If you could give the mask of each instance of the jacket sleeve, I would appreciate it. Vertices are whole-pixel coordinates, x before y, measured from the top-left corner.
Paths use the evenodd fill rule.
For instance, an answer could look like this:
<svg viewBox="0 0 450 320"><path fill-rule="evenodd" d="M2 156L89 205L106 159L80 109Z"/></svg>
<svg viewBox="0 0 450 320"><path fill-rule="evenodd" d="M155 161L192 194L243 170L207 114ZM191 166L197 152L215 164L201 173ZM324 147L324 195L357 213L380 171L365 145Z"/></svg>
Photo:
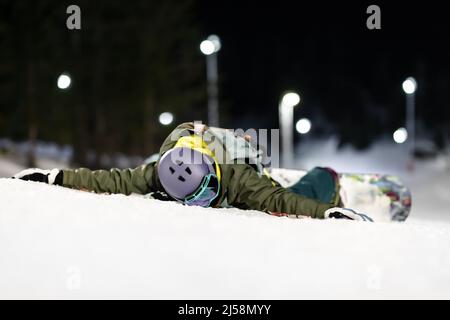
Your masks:
<svg viewBox="0 0 450 320"><path fill-rule="evenodd" d="M294 193L280 186L273 186L269 178L265 176L260 177L254 169L247 165L233 165L227 197L228 203L233 206L240 208L252 209L256 210L283 213L293 215L310 216L308 217L323 219L325 210L334 207L330 204L322 203Z"/></svg>
<svg viewBox="0 0 450 320"><path fill-rule="evenodd" d="M121 170L117 169L92 171L88 169L84 168L72 170L63 170L63 186L75 189L93 191L97 193L118 193L128 195L132 193L142 194L146 194L150 192L162 190L156 173L155 164L151 163L134 169L127 169Z"/></svg>

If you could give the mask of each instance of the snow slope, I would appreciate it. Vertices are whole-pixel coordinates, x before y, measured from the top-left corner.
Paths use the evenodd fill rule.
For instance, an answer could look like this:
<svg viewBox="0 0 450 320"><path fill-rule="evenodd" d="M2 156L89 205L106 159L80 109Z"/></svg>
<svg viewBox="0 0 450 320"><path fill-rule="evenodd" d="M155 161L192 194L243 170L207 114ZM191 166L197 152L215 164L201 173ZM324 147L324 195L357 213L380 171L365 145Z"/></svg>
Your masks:
<svg viewBox="0 0 450 320"><path fill-rule="evenodd" d="M408 158L406 145L399 145L390 140L379 140L370 149L363 151L357 151L349 147L338 149L338 140L334 138L320 140L316 139L308 139L302 140L298 147L296 168L303 168L310 169L316 166L329 166L340 172L386 173L399 176L412 191L412 210L408 221L446 221L450 223L450 156L446 157L442 155L436 158L425 161L415 161L415 171L407 171Z"/></svg>
<svg viewBox="0 0 450 320"><path fill-rule="evenodd" d="M176 203L161 202L137 196L99 195L40 184L0 178L0 193L3 200L0 206L0 298L57 298L61 299L96 298L211 299L222 298L245 299L358 298L450 298L450 224L441 222L416 222L401 224L377 224L336 221L301 220L272 217L260 212L223 209L188 208Z"/></svg>
<svg viewBox="0 0 450 320"><path fill-rule="evenodd" d="M0 177L10 177L14 175L16 173L24 169L24 167L6 158L4 158L0 156Z"/></svg>

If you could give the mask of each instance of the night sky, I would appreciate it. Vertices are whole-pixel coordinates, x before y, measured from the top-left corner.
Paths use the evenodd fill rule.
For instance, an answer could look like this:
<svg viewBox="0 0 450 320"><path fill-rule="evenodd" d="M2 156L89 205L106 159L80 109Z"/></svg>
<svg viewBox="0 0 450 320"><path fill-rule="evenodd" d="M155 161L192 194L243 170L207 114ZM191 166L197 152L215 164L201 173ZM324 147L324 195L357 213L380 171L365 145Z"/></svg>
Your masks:
<svg viewBox="0 0 450 320"><path fill-rule="evenodd" d="M285 91L297 91L303 100L295 110L295 120L306 117L312 120L312 131L305 137L338 137L341 146L348 145L364 150L379 138L392 137L393 131L405 126L406 106L402 82L411 75L419 82L416 97L416 138L431 141L441 150L450 139L450 48L449 44L450 24L445 4L437 1L417 3L406 1L295 1L287 2L190 0L76 1L82 12L82 30L68 30L66 26L66 8L72 1L43 0L24 2L9 0L0 0L0 135L19 141L50 141L74 146L77 163L98 168L100 156L94 162L87 159L88 151L109 154L117 153L147 155L156 152L160 143L179 122L207 119L205 59L199 49L199 43L213 33L221 38L222 48L218 54L219 63L220 125L229 128L278 128L278 102ZM381 30L369 30L366 25L368 6L373 4L381 7ZM63 72L70 72L74 84L66 91L56 88L56 78ZM175 122L165 127L158 120L160 113L168 111L175 115ZM296 135L297 142L304 138Z"/></svg>
<svg viewBox="0 0 450 320"><path fill-rule="evenodd" d="M423 132L432 136L440 134L450 118L449 109L448 86L450 79L448 36L450 25L443 3L398 1L385 2L300 2L222 1L199 1L198 14L206 36L210 33L216 33L222 38L223 46L220 55L222 106L231 110L226 120L235 126L248 126L277 127L276 107L284 90L296 90L302 95L302 107L296 112L297 117L308 116L319 120L317 133L329 133L340 127L354 127L356 130L343 130L342 140L351 135L369 135L359 143L363 148L373 136L380 136L404 124L404 95L401 89L402 80L412 75L418 80L417 105L418 118ZM381 7L382 30L368 30L366 26L367 8L372 3Z"/></svg>

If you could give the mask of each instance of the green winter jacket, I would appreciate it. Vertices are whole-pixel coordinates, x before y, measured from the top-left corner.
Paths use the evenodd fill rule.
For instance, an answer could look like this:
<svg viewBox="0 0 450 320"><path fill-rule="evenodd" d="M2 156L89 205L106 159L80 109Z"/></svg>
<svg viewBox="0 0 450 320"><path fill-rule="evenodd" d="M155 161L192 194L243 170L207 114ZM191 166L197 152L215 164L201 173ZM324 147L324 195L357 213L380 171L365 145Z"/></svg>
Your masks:
<svg viewBox="0 0 450 320"><path fill-rule="evenodd" d="M273 183L267 176L260 176L251 165L243 164L219 164L222 175L220 193L217 201L213 205L217 207L225 203L236 208L257 210L267 212L286 213L292 215L307 216L315 218L324 218L324 212L334 205L319 202L299 195ZM158 164L154 162L134 169L123 169L99 170L93 171L83 168L72 170L63 170L63 187L92 191L97 193L146 194L153 192L163 192L164 190L159 180L156 168ZM169 135L160 148L160 156L175 146L176 140ZM185 123L177 127L174 131L191 131L194 127L193 123Z"/></svg>

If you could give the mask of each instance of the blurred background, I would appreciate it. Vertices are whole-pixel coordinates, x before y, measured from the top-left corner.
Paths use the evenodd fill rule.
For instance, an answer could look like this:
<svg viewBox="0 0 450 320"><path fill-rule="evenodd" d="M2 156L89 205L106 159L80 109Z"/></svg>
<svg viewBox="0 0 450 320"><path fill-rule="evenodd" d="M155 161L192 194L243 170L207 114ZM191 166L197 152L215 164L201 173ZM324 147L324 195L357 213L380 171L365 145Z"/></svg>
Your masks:
<svg viewBox="0 0 450 320"><path fill-rule="evenodd" d="M69 30L66 26L68 1L43 0L35 1L0 0L0 176L9 176L21 168L30 166L51 167L85 166L91 168L125 167L138 165L157 150L164 137L180 122L214 120L224 128L281 128L279 114L285 92L298 94L287 128L292 131L294 160L288 166L307 169L321 163L349 171L379 171L412 173L417 166L416 161L433 161L432 168L448 169L448 145L450 137L450 73L448 37L450 24L443 6L440 2L417 5L407 1L376 2L381 9L381 30L369 30L366 25L368 1L346 2L279 1L269 4L259 1L153 0L117 1L76 1L81 10L81 30ZM218 109L217 119L207 112Z"/></svg>

